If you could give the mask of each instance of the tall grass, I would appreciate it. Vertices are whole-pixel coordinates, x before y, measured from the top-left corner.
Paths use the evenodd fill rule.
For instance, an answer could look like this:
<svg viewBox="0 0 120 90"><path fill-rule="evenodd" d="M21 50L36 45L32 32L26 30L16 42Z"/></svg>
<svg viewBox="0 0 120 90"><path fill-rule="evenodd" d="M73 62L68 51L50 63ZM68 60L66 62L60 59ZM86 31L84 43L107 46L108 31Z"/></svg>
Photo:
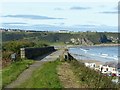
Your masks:
<svg viewBox="0 0 120 90"><path fill-rule="evenodd" d="M73 60L69 62L72 66L74 68L72 68L75 75L77 75L79 77L79 81L83 84L86 85L86 88L117 88L117 85L114 83L112 83L111 78L103 75L101 73L91 69L87 67L84 67L86 66L82 63L77 61L77 60Z"/></svg>

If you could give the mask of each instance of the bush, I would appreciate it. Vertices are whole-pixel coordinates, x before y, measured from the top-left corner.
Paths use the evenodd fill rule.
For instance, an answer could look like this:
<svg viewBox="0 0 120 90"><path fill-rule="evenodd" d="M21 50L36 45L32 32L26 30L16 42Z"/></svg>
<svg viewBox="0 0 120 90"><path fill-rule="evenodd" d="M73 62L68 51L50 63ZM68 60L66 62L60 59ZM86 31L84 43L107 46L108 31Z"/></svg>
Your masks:
<svg viewBox="0 0 120 90"><path fill-rule="evenodd" d="M2 45L3 49L2 47L3 51L10 51L14 52L19 53L20 49L20 48L25 47L31 47L35 45L35 43L27 41L11 41L3 43L3 47Z"/></svg>
<svg viewBox="0 0 120 90"><path fill-rule="evenodd" d="M49 46L49 43L45 41L37 41L39 42L35 42L35 46L33 47L44 47Z"/></svg>
<svg viewBox="0 0 120 90"><path fill-rule="evenodd" d="M14 52L8 51L3 51L2 54L2 58L9 59L11 54Z"/></svg>

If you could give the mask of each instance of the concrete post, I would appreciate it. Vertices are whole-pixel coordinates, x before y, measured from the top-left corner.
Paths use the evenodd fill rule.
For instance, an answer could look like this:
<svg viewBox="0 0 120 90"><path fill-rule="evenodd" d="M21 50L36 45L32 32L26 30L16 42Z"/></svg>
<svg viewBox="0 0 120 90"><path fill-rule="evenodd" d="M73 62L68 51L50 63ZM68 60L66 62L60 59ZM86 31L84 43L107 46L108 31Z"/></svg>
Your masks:
<svg viewBox="0 0 120 90"><path fill-rule="evenodd" d="M20 48L20 51L21 59L24 59L25 57L25 48Z"/></svg>

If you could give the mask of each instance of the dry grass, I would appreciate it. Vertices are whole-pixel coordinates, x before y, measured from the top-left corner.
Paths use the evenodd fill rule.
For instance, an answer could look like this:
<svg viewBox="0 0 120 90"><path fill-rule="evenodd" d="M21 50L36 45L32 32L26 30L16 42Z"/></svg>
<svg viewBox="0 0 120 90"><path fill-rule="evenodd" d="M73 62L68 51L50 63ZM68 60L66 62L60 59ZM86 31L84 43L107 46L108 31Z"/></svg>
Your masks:
<svg viewBox="0 0 120 90"><path fill-rule="evenodd" d="M63 84L64 88L81 88L82 87L76 77L71 69L71 67L69 63L65 62L62 63L62 64L58 66L57 71L58 69L58 73L61 83Z"/></svg>

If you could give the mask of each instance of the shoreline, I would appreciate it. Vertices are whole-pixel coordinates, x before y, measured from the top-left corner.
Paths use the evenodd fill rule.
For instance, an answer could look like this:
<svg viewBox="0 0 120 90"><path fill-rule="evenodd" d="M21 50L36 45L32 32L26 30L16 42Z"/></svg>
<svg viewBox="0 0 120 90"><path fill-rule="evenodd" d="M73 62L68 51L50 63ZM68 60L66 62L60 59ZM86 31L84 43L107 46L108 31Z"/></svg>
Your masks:
<svg viewBox="0 0 120 90"><path fill-rule="evenodd" d="M120 46L120 44L97 44L95 45L91 45L94 46Z"/></svg>
<svg viewBox="0 0 120 90"><path fill-rule="evenodd" d="M78 61L84 63L95 63L97 65L95 66L104 65L106 62L101 61L97 60L91 60L93 59L89 60L85 59L81 59L75 58L77 57L73 54L70 55L73 57Z"/></svg>
<svg viewBox="0 0 120 90"><path fill-rule="evenodd" d="M114 65L118 62L113 60L108 61L104 61L93 59L81 59L76 57L77 54L69 53L78 61L84 63L95 63L97 66L102 65L106 65L106 64L110 65Z"/></svg>
<svg viewBox="0 0 120 90"><path fill-rule="evenodd" d="M78 61L84 63L95 63L97 67L101 65L105 65L106 66L107 65L112 67L116 67L117 66L117 62L112 61L106 62L104 62L96 60L87 60L75 59Z"/></svg>
<svg viewBox="0 0 120 90"><path fill-rule="evenodd" d="M104 61L106 62L102 61L93 59L89 60L90 59L86 60L88 59L84 59L82 60L77 58L76 60L77 60L84 63L95 63L98 67L100 65L113 64L114 61L114 65L117 61L112 60L108 61ZM108 47L111 46L109 47L116 46L120 46L120 44L100 44L96 45L91 45L87 46L83 45L85 46L81 45L72 45L68 47L68 49L73 48L77 48L82 47L80 48L85 47L100 47L104 46ZM74 57L76 57L76 54L71 55Z"/></svg>
<svg viewBox="0 0 120 90"><path fill-rule="evenodd" d="M77 61L84 63L95 63L96 65L97 66L106 64L104 63L106 62L102 62L97 60L83 60L77 59Z"/></svg>
<svg viewBox="0 0 120 90"><path fill-rule="evenodd" d="M120 46L120 44L97 44L95 45L67 45L67 48L71 48L80 47L86 47L99 46Z"/></svg>

